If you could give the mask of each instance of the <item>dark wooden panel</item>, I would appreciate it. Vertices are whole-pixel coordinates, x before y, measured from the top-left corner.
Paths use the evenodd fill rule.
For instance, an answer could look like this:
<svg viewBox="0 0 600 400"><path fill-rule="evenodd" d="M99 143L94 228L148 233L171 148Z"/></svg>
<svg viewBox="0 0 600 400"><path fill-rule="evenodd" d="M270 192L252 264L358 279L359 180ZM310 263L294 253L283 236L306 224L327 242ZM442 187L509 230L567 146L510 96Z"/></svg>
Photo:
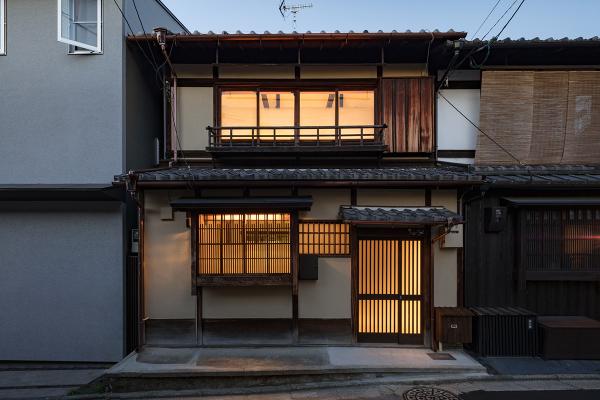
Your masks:
<svg viewBox="0 0 600 400"><path fill-rule="evenodd" d="M389 146L390 152L395 148L394 131L395 128L394 121L394 80L384 79L381 85L381 123L387 124L387 128L384 129L384 143Z"/></svg>

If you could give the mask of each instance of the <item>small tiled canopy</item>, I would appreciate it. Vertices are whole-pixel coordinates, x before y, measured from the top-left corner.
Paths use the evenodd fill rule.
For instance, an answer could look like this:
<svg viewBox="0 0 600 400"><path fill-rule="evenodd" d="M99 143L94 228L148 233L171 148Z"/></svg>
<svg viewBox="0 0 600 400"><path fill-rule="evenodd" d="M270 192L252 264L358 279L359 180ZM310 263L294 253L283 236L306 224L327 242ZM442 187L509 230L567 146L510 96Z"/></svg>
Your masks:
<svg viewBox="0 0 600 400"><path fill-rule="evenodd" d="M425 225L458 224L463 222L462 217L458 214L451 211L443 207L371 207L349 206L342 206L340 209L340 216L345 222L356 223L386 223L420 225Z"/></svg>

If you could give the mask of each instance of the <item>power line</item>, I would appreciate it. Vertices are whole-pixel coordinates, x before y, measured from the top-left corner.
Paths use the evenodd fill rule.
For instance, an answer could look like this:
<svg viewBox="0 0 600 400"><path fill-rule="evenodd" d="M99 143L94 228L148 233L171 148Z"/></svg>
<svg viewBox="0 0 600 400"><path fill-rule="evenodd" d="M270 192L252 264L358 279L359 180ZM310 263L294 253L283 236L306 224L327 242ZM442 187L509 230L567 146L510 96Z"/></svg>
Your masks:
<svg viewBox="0 0 600 400"><path fill-rule="evenodd" d="M508 150L485 132L459 109L451 102L440 92L438 92L439 96L440 96L455 110L482 134L486 137L507 154L513 159L520 165L525 165L521 161Z"/></svg>
<svg viewBox="0 0 600 400"><path fill-rule="evenodd" d="M144 36L147 40L146 42L151 56L154 64L158 69L158 64L155 57L149 42L148 38L143 22L141 18L136 4L136 0L132 0L135 11L136 11L137 17L140 23Z"/></svg>
<svg viewBox="0 0 600 400"><path fill-rule="evenodd" d="M504 17L513 7L519 0L514 0L513 2L500 17L492 26L481 39L482 40L484 40L487 36L500 22ZM498 36L497 34L496 37Z"/></svg>
<svg viewBox="0 0 600 400"><path fill-rule="evenodd" d="M499 4L501 0L497 0L497 1L491 10L480 25L472 36L473 37L475 38L477 34L494 11Z"/></svg>
<svg viewBox="0 0 600 400"><path fill-rule="evenodd" d="M494 37L498 38L502 33L514 17L517 13L523 4L524 4L525 0L522 0L521 2L515 11L511 16L509 19L498 34Z"/></svg>

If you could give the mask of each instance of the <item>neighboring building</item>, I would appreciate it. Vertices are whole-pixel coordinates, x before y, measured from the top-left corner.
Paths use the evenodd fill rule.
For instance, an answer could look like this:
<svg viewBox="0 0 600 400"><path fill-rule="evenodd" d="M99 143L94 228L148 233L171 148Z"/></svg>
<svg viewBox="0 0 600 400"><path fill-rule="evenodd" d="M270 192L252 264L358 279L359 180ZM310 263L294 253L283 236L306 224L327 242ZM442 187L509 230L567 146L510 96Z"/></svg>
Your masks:
<svg viewBox="0 0 600 400"><path fill-rule="evenodd" d="M140 207L140 253L142 300L139 318L141 343L152 345L190 345L388 342L431 346L434 306L455 306L462 302L459 283L462 255L460 200L464 192L481 183L466 167L440 164L436 152L439 138L435 116L435 72L451 58L447 43L466 36L457 32L350 33L266 33L167 35L164 47L175 67L171 82L171 125L165 137L169 166L116 177L137 197ZM468 140L455 149L445 140L445 151L473 155ZM138 36L129 41L143 44L157 40Z"/></svg>
<svg viewBox="0 0 600 400"><path fill-rule="evenodd" d="M482 133L477 132L474 172L482 176L486 183L465 196L465 301L467 306L521 306L543 315L585 316L600 319L600 86L600 40L594 39L503 40L495 43L481 73L480 114L479 123ZM466 42L462 54L481 46L481 42Z"/></svg>
<svg viewBox="0 0 600 400"><path fill-rule="evenodd" d="M103 0L64 0L57 5L57 0L0 0L0 122L0 360L83 361L118 361L133 347L126 343L124 275L131 228L135 226L136 208L126 204L123 190L111 186L112 176L133 169L155 165L155 138L162 135L160 84L136 45L124 41L128 31L121 9L135 32L142 32L135 6L147 30L159 25L178 32L185 29L159 1Z"/></svg>

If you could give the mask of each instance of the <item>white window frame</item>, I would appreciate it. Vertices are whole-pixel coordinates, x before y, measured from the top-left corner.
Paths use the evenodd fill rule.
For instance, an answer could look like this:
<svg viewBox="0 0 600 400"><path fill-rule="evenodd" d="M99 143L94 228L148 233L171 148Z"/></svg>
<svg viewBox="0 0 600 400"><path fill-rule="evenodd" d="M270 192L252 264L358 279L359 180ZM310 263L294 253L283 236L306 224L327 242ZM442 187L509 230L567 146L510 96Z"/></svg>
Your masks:
<svg viewBox="0 0 600 400"><path fill-rule="evenodd" d="M6 14L6 0L0 0L0 55L6 55L6 37L7 33Z"/></svg>
<svg viewBox="0 0 600 400"><path fill-rule="evenodd" d="M94 54L102 54L103 21L103 0L96 0L97 4L97 42L95 47L81 42L64 38L62 30L62 0L57 0L57 41L70 45L70 50L69 52L74 54L81 53L89 54L89 53L78 49L84 49ZM77 48L78 50L71 50Z"/></svg>

